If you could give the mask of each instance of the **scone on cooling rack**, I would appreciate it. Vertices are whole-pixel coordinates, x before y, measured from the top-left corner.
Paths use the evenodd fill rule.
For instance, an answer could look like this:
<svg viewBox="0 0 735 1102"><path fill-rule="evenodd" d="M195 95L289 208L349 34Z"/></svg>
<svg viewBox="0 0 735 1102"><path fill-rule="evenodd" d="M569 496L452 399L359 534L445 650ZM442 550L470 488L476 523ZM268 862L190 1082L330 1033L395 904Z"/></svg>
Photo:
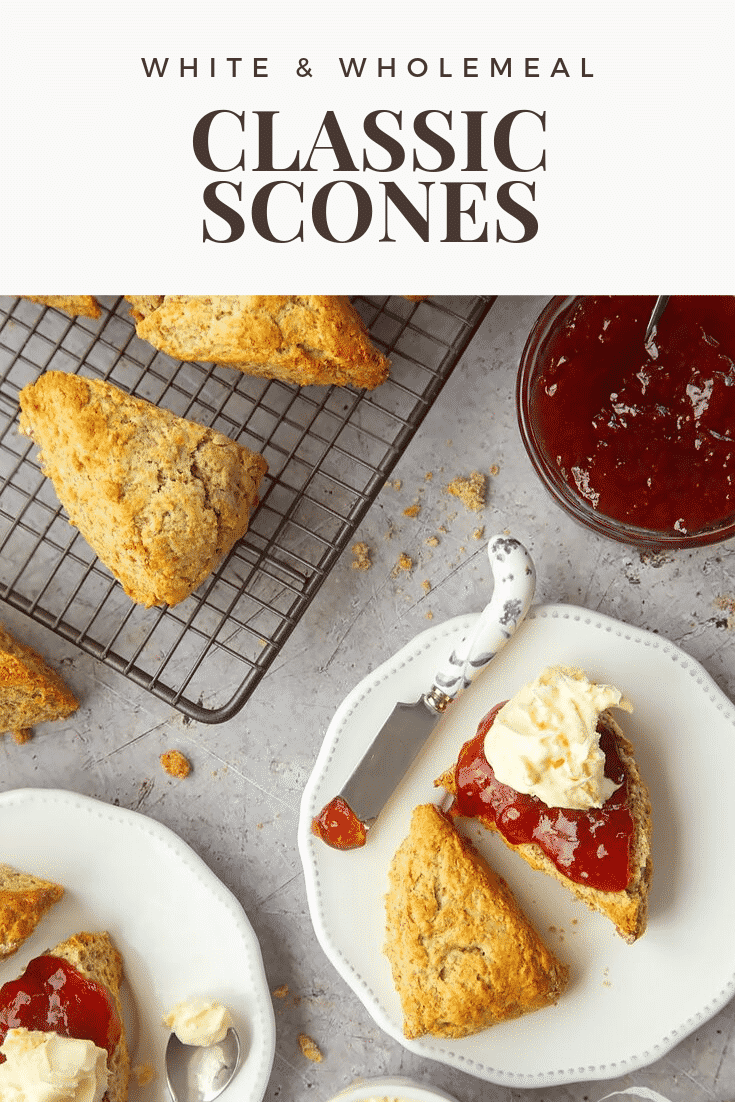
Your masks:
<svg viewBox="0 0 735 1102"><path fill-rule="evenodd" d="M0 624L0 734L10 731L17 742L25 742L30 737L31 729L37 724L66 718L78 708L78 701L56 671L52 669L36 651L14 637Z"/></svg>
<svg viewBox="0 0 735 1102"><path fill-rule="evenodd" d="M94 318L100 318L102 312L99 304L92 295L66 295L38 296L26 295L21 297L37 303L53 307L63 311L73 317L80 316L86 316Z"/></svg>
<svg viewBox="0 0 735 1102"><path fill-rule="evenodd" d="M346 296L261 296L253 295L205 296L199 295L127 296L138 336L177 360L210 362L234 368L246 374L278 379L298 385L335 384L371 389L386 380L389 363L372 343L363 321Z"/></svg>
<svg viewBox="0 0 735 1102"><path fill-rule="evenodd" d="M264 458L216 431L187 420L122 391L109 383L50 370L20 392L20 429L40 446L40 461L72 523L134 601L147 606L179 603L194 591L247 531L250 515L258 503L258 487L268 467Z"/></svg>
<svg viewBox="0 0 735 1102"><path fill-rule="evenodd" d="M411 1040L426 1034L457 1039L555 1003L567 985L568 970L543 943L504 882L435 805L426 803L414 809L409 833L396 852L389 871L389 888L386 898L387 929L384 950L390 962L394 983L401 1000L405 1036Z"/></svg>

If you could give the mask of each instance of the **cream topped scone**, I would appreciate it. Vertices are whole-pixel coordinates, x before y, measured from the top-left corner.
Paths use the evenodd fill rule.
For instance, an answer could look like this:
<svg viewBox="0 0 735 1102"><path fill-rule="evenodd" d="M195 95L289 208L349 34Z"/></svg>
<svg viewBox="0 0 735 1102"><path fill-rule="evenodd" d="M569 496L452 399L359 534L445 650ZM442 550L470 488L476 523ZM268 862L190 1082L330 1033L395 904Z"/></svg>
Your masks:
<svg viewBox="0 0 735 1102"><path fill-rule="evenodd" d="M456 763L437 780L454 798L451 815L474 818L495 832L533 867L556 878L593 909L609 917L625 941L634 942L646 929L648 892L652 873L650 800L633 755L633 748L610 713L613 707L631 712L632 706L616 687L592 680L581 670L559 666L547 668L509 701L499 703L483 718L474 737L462 746Z"/></svg>

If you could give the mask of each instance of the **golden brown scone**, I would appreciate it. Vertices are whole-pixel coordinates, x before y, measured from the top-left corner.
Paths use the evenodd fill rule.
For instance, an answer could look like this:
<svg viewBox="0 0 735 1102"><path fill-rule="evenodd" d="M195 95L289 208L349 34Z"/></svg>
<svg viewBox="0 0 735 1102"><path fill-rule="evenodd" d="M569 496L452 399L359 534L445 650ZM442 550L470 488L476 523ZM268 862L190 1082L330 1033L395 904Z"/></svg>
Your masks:
<svg viewBox="0 0 735 1102"><path fill-rule="evenodd" d="M69 296L35 296L27 295L22 297L34 302L46 305L62 310L72 316L86 316L94 318L100 318L102 312L99 304L94 297L89 295Z"/></svg>
<svg viewBox="0 0 735 1102"><path fill-rule="evenodd" d="M44 915L65 894L62 886L18 870L6 864L0 864L0 960L4 960L16 952L32 933Z"/></svg>
<svg viewBox="0 0 735 1102"><path fill-rule="evenodd" d="M614 733L618 752L628 777L631 809L634 823L634 832L631 850L632 875L627 888L622 891L604 891L581 884L565 876L536 843L511 844L490 819L480 818L480 822L488 829L495 830L508 847L513 849L533 868L555 878L592 909L601 913L612 921L621 937L628 943L633 943L645 932L648 913L648 898L653 869L651 850L652 821L650 800L647 788L641 777L634 758L633 748L610 713L606 711L599 717ZM456 793L455 770L455 765L434 782L452 794Z"/></svg>
<svg viewBox="0 0 735 1102"><path fill-rule="evenodd" d="M20 392L20 430L40 444L42 465L70 519L133 600L146 606L178 603L195 590L248 528L250 514L258 502L258 486L267 468L266 460L219 433L184 419L127 394L108 383L59 372L47 372Z"/></svg>
<svg viewBox="0 0 735 1102"><path fill-rule="evenodd" d="M164 299L164 295L149 295L145 296L127 295L124 298L131 304L130 315L136 323L141 321L162 304Z"/></svg>
<svg viewBox="0 0 735 1102"><path fill-rule="evenodd" d="M80 932L49 950L49 954L64 959L87 979L103 985L108 990L121 1025L121 1035L118 1044L108 1059L108 1086L103 1102L127 1102L130 1071L130 1059L127 1043L120 991L123 975L123 965L122 958L107 932L90 933Z"/></svg>
<svg viewBox="0 0 735 1102"><path fill-rule="evenodd" d="M159 306L146 314L136 325L137 335L176 359L210 362L232 367L248 374L280 379L301 386L320 384L350 385L370 389L385 381L389 362L372 344L364 324L346 296L208 296L166 295ZM151 300L154 296L138 296L134 305L134 315L148 309L139 299Z"/></svg>
<svg viewBox="0 0 735 1102"><path fill-rule="evenodd" d="M425 804L414 809L409 833L393 857L389 873L389 890L386 897L387 935L384 948L402 1004L405 1036L412 1039L428 1034L457 1039L556 1002L567 985L568 971L544 945L512 895L509 888L434 804Z"/></svg>
<svg viewBox="0 0 735 1102"><path fill-rule="evenodd" d="M56 671L51 668L37 652L15 639L0 624L0 734L11 731L18 742L25 741L29 730L38 723L57 720L66 718L78 708L78 702Z"/></svg>

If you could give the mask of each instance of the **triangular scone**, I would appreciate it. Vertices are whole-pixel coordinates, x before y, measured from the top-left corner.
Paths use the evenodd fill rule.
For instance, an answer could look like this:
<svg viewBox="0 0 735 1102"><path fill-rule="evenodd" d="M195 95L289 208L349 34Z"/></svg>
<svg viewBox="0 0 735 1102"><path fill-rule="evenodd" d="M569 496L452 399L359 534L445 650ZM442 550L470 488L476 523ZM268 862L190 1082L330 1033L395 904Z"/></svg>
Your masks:
<svg viewBox="0 0 735 1102"><path fill-rule="evenodd" d="M133 600L146 606L178 603L195 590L247 530L250 514L258 502L258 486L268 466L263 458L225 436L126 393L108 383L59 372L47 372L20 392L20 431L32 437L41 448L40 461L70 519Z"/></svg>
<svg viewBox="0 0 735 1102"><path fill-rule="evenodd" d="M136 323L140 322L163 303L165 295L126 295L125 298L131 305L130 315Z"/></svg>
<svg viewBox="0 0 735 1102"><path fill-rule="evenodd" d="M32 727L39 723L66 718L78 708L78 702L56 671L51 668L37 652L15 639L0 624L0 733L12 732L18 742L26 741Z"/></svg>
<svg viewBox="0 0 735 1102"><path fill-rule="evenodd" d="M62 310L72 316L86 316L94 318L100 318L102 312L99 304L94 297L89 295L69 296L33 296L27 295L22 297L34 302L50 306Z"/></svg>
<svg viewBox="0 0 735 1102"><path fill-rule="evenodd" d="M646 930L648 914L648 899L653 870L651 851L652 819L650 798L635 761L632 745L608 710L601 714L600 720L614 736L616 748L628 778L629 805L634 826L629 859L631 872L628 886L622 891L604 891L575 881L563 874L536 843L513 844L505 838L491 819L478 815L478 821L488 829L496 831L505 844L516 851L531 867L555 878L592 909L601 913L612 921L621 937L628 943L634 943ZM434 782L444 787L449 794L456 795L456 764Z"/></svg>
<svg viewBox="0 0 735 1102"><path fill-rule="evenodd" d="M4 960L17 951L34 930L44 915L65 894L62 886L16 869L6 864L0 864L0 960Z"/></svg>
<svg viewBox="0 0 735 1102"><path fill-rule="evenodd" d="M435 805L427 804L414 809L409 834L396 852L389 871L389 890L386 897L387 935L384 948L402 1004L405 1036L411 1040L426 1034L457 1039L556 1002L567 985L568 971L541 941L504 882Z"/></svg>
<svg viewBox="0 0 735 1102"><path fill-rule="evenodd" d="M203 296L167 295L156 309L148 310L155 296L128 296L133 305L133 316L146 313L136 326L138 336L178 360L211 362L235 368L247 374L275 378L301 386L316 384L339 384L371 389L384 381L388 371L388 361L373 345L360 317L346 296Z"/></svg>
<svg viewBox="0 0 735 1102"><path fill-rule="evenodd" d="M47 952L52 956L61 957L74 967L84 978L104 986L109 993L121 1027L121 1034L115 1049L108 1058L108 1086L104 1102L126 1102L128 1095L128 1086L130 1074L130 1059L127 1043L121 998L121 985L123 977L123 960L107 932L79 932Z"/></svg>

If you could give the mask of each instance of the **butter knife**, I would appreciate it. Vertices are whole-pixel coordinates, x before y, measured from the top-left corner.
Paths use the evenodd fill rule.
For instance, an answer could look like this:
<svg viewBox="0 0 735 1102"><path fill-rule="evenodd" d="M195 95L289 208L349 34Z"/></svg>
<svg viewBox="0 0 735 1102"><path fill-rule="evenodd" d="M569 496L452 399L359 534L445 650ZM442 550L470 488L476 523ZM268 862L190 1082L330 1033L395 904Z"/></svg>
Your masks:
<svg viewBox="0 0 735 1102"><path fill-rule="evenodd" d="M487 549L494 585L491 599L471 629L462 638L436 673L431 686L418 700L411 703L398 702L339 793L314 821L313 832L334 848L347 849L364 844L367 832L450 704L490 662L515 632L530 608L535 588L535 568L528 550L512 537L497 535L488 542Z"/></svg>

